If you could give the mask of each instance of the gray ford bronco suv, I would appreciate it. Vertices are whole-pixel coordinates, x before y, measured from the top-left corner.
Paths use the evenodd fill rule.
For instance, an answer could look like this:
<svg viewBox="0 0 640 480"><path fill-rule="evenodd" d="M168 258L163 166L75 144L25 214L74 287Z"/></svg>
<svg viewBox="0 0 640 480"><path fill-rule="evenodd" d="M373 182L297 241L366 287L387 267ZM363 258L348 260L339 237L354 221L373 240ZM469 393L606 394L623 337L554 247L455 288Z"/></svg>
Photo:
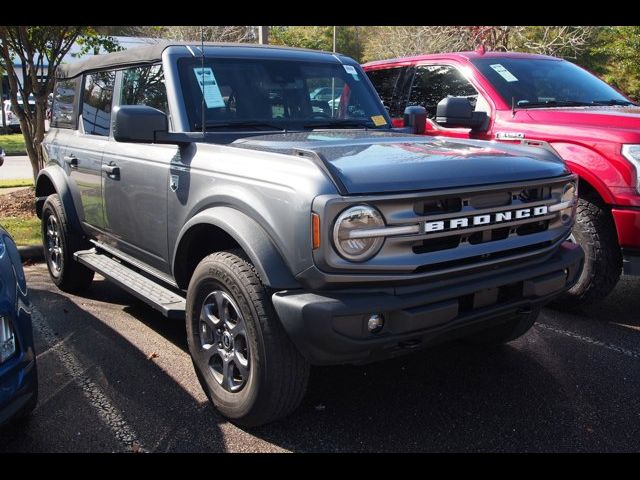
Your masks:
<svg viewBox="0 0 640 480"><path fill-rule="evenodd" d="M221 414L244 426L268 423L295 410L305 393L310 365L359 364L392 357L456 337L475 344L499 344L519 337L531 327L543 305L574 284L584 256L579 246L567 241L575 217L577 182L557 156L542 148L420 136L426 118L421 106L406 110L406 128L396 129L361 67L351 58L326 52L248 45L166 43L95 57L62 67L57 74L50 130L44 143L48 162L37 178L36 203L50 277L65 292L88 288L96 271L171 318L185 318L190 353L203 389ZM329 93L320 100L311 96L320 89Z"/></svg>

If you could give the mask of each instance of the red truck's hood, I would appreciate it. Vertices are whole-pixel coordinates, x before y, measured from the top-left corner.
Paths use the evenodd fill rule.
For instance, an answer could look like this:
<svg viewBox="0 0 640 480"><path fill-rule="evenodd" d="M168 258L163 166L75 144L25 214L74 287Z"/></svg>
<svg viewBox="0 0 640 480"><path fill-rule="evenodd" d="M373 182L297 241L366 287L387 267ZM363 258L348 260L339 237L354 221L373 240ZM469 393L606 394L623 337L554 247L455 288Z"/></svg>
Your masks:
<svg viewBox="0 0 640 480"><path fill-rule="evenodd" d="M561 125L584 126L603 128L609 128L629 130L634 130L640 133L640 107L636 106L623 107L619 106L604 106L600 107L583 107L530 109L526 110L527 114L534 122L547 125Z"/></svg>

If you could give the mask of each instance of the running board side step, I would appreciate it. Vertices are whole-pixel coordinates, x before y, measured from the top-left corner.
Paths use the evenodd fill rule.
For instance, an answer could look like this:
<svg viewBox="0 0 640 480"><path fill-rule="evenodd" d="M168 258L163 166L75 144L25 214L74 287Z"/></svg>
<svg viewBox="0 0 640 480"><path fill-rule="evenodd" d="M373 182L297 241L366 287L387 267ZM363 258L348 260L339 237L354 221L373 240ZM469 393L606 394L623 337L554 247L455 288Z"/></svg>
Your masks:
<svg viewBox="0 0 640 480"><path fill-rule="evenodd" d="M115 260L107 255L99 253L94 249L74 252L74 259L90 269L95 271L125 290L161 312L166 317L172 319L184 319L186 306L185 298L142 275L126 265Z"/></svg>

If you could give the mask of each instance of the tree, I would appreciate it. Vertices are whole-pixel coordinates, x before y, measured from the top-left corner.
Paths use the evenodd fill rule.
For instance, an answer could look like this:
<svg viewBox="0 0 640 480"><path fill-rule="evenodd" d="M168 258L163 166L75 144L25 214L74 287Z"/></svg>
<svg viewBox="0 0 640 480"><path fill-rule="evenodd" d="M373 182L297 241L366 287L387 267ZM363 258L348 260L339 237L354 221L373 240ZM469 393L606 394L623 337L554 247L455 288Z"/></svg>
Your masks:
<svg viewBox="0 0 640 480"><path fill-rule="evenodd" d="M269 37L271 44L313 49L317 50L332 51L333 47L333 26L275 26L270 28ZM363 53L363 46L362 42L363 36L360 27L350 26L336 26L336 50L341 53L360 61Z"/></svg>
<svg viewBox="0 0 640 480"><path fill-rule="evenodd" d="M87 39L87 48L96 49L96 33L90 27L70 26L0 26L0 58L8 74L9 86L9 94L13 110L17 115L25 141L25 145L35 179L39 171L44 167L45 159L42 144L45 132L45 120L49 96L53 91L56 70L74 43L79 38ZM21 74L19 75L14 66L16 58L21 63ZM28 107L31 96L36 103L33 111ZM113 49L113 39L107 39L106 46ZM21 106L18 100L18 95L23 102Z"/></svg>
<svg viewBox="0 0 640 480"><path fill-rule="evenodd" d="M605 27L602 31L597 42L589 51L589 62L585 62L586 67L601 75L603 79L635 100L640 100L640 26L617 26L615 27Z"/></svg>
<svg viewBox="0 0 640 480"><path fill-rule="evenodd" d="M365 48L365 60L383 59L421 54L474 50L481 45L487 50L500 51L514 50L551 55L574 59L587 50L597 32L598 27L570 26L388 26L384 27L374 27L367 37Z"/></svg>

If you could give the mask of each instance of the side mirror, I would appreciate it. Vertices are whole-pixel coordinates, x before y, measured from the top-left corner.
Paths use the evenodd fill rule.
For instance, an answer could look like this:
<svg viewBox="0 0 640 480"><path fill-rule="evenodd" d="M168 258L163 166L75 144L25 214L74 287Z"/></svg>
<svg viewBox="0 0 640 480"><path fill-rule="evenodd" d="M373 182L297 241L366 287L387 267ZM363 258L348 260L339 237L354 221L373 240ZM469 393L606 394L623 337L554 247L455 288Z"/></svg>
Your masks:
<svg viewBox="0 0 640 480"><path fill-rule="evenodd" d="M484 112L478 112L474 111L469 99L465 97L452 97L450 96L440 101L437 106L436 117L435 121L440 125L446 127L453 127L470 128L474 130L483 130L487 128L488 115Z"/></svg>
<svg viewBox="0 0 640 480"><path fill-rule="evenodd" d="M168 120L166 114L159 110L145 105L127 105L114 107L112 114L113 118L113 131L114 139L119 142L146 143L156 143L156 137L157 133L168 133Z"/></svg>
<svg viewBox="0 0 640 480"><path fill-rule="evenodd" d="M425 108L421 106L410 106L405 108L404 115L404 127L408 127L413 134L422 134L425 132L426 126L427 113Z"/></svg>

